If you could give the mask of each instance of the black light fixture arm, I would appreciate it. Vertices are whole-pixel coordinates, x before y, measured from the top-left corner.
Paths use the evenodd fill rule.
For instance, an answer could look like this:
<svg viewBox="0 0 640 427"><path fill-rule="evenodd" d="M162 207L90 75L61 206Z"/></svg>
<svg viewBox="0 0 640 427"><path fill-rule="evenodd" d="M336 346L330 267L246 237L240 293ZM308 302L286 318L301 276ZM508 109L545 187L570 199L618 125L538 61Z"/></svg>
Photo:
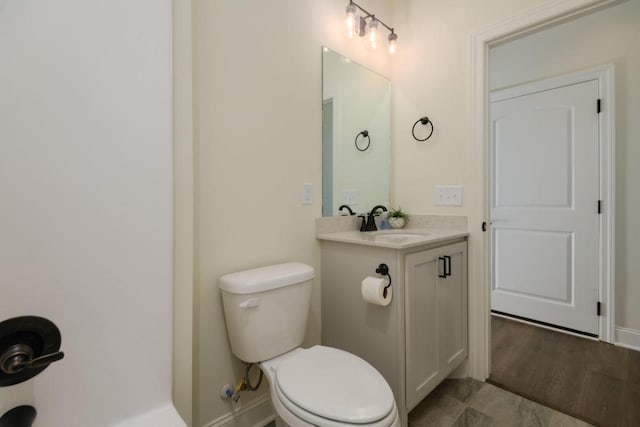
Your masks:
<svg viewBox="0 0 640 427"><path fill-rule="evenodd" d="M394 32L394 28L389 26L381 20L380 19L376 17L376 15L368 11L356 3L352 0L350 0L349 4L354 6L367 15L362 18L366 19L371 18L376 20L376 21L382 25L393 34L395 34Z"/></svg>
<svg viewBox="0 0 640 427"><path fill-rule="evenodd" d="M365 9L356 3L352 0L349 1L350 5L352 5L359 9L361 11L365 13L367 18L375 16L375 15Z"/></svg>

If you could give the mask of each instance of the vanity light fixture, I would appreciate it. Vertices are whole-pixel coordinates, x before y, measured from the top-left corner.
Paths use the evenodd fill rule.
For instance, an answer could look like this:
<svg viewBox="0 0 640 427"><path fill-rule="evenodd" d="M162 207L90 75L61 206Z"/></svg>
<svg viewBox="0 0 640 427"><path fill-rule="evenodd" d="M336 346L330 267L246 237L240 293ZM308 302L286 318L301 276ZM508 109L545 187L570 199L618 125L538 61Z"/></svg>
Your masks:
<svg viewBox="0 0 640 427"><path fill-rule="evenodd" d="M395 34L392 30L392 34L391 32L388 37L389 47L389 52L393 55L396 51L397 37L398 39L397 34Z"/></svg>
<svg viewBox="0 0 640 427"><path fill-rule="evenodd" d="M394 54L397 48L397 35L394 31L394 28L390 27L374 15L363 8L352 0L350 0L346 10L346 16L347 34L349 38L353 38L356 34L361 37L368 36L372 49L377 49L379 26L381 25L391 32L387 37L389 45L389 53ZM365 15L357 17L356 15L358 9Z"/></svg>
<svg viewBox="0 0 640 427"><path fill-rule="evenodd" d="M357 10L355 5L350 3L346 9L347 19L346 17L347 30L347 34L349 38L353 38L355 34L356 30L356 17L355 15Z"/></svg>
<svg viewBox="0 0 640 427"><path fill-rule="evenodd" d="M374 15L369 23L368 30L369 34L368 37L372 48L376 50L377 44L377 30L379 25L377 20Z"/></svg>

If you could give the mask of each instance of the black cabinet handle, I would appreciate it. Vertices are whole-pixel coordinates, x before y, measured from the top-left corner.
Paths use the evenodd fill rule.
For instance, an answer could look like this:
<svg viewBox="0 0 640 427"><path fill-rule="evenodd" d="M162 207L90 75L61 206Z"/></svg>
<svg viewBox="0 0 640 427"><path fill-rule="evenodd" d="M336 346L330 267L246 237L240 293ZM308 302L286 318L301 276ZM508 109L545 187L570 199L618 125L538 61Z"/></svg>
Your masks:
<svg viewBox="0 0 640 427"><path fill-rule="evenodd" d="M438 274L438 277L442 278L446 278L447 276L447 263L446 256L438 257L439 261L443 261L443 266L442 270L443 272L442 274Z"/></svg>
<svg viewBox="0 0 640 427"><path fill-rule="evenodd" d="M445 256L442 258L445 258L445 277L450 276L451 276L451 257L449 256Z"/></svg>
<svg viewBox="0 0 640 427"><path fill-rule="evenodd" d="M441 261L443 261L443 267L442 269L443 273L438 275L438 277L443 278L445 278L452 275L451 270L451 257L446 255L438 258Z"/></svg>

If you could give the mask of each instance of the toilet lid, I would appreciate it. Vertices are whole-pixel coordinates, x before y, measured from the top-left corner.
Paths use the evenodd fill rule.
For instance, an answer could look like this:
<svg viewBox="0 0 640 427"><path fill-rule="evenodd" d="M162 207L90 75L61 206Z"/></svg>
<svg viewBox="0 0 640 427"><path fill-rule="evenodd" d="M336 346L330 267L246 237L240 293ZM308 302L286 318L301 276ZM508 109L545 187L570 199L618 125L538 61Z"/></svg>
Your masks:
<svg viewBox="0 0 640 427"><path fill-rule="evenodd" d="M369 423L382 419L394 409L394 397L388 384L379 372L364 360L350 353L330 347L316 346L288 358L278 365L276 373L276 381L279 388L288 400L303 409L321 417L342 422L357 424Z"/></svg>

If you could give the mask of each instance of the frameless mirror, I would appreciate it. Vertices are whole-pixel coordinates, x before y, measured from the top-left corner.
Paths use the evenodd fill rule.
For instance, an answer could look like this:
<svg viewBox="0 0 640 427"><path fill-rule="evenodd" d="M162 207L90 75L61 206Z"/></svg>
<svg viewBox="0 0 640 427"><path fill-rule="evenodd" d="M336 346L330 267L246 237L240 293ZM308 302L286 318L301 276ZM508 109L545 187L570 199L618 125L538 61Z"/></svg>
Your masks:
<svg viewBox="0 0 640 427"><path fill-rule="evenodd" d="M338 208L343 204L349 205L354 211L364 212L379 204L388 205L390 190L390 107L391 84L388 79L327 48L323 48L323 95L322 116L323 156L323 180L322 184L323 202L323 216L339 215Z"/></svg>

